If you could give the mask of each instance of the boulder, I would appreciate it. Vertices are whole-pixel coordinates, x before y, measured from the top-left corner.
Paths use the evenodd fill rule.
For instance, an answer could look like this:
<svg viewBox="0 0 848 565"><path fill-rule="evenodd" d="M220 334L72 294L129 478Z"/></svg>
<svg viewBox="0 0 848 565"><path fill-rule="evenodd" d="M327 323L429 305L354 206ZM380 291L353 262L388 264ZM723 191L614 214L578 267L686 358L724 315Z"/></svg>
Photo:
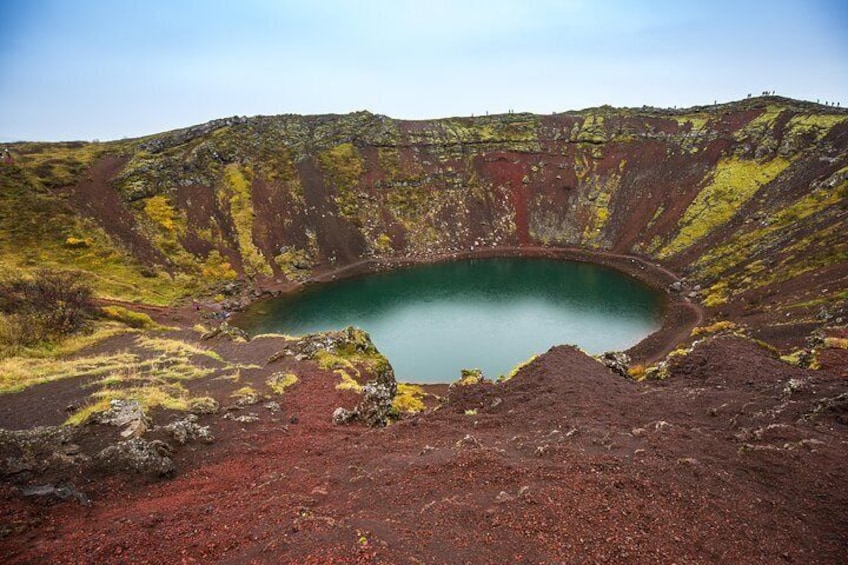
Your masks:
<svg viewBox="0 0 848 565"><path fill-rule="evenodd" d="M66 469L88 462L88 458L81 451L80 447L74 443L75 428L66 426L46 426L23 430L10 430L0 429L0 476L9 476L23 474L39 474L55 470Z"/></svg>
<svg viewBox="0 0 848 565"><path fill-rule="evenodd" d="M629 378L629 366L631 359L626 353L620 352L605 352L596 358L604 365L617 374L624 377Z"/></svg>
<svg viewBox="0 0 848 565"><path fill-rule="evenodd" d="M135 400L129 400L115 399L110 401L110 408L106 411L93 414L88 422L119 427L127 427L120 433L124 437L141 437L150 427L151 423L139 401Z"/></svg>
<svg viewBox="0 0 848 565"><path fill-rule="evenodd" d="M95 458L96 465L99 469L110 472L134 472L139 474L158 478L172 475L176 469L171 456L171 447L166 443L158 440L148 441L141 438L135 438L111 445L99 452Z"/></svg>
<svg viewBox="0 0 848 565"><path fill-rule="evenodd" d="M74 500L85 506L90 505L90 500L85 493L76 489L73 485L67 484L61 484L59 485L43 485L20 488L21 495L25 497L33 497L63 501Z"/></svg>
<svg viewBox="0 0 848 565"><path fill-rule="evenodd" d="M210 430L210 426L201 426L197 424L198 416L190 414L183 419L175 421L161 428L168 432L177 444L183 445L189 442L198 441L208 444L214 442L214 436Z"/></svg>
<svg viewBox="0 0 848 565"><path fill-rule="evenodd" d="M224 321L217 327L201 335L201 340L208 340L220 336L228 337L231 340L242 339L249 342L249 336L243 329L230 325L228 322Z"/></svg>

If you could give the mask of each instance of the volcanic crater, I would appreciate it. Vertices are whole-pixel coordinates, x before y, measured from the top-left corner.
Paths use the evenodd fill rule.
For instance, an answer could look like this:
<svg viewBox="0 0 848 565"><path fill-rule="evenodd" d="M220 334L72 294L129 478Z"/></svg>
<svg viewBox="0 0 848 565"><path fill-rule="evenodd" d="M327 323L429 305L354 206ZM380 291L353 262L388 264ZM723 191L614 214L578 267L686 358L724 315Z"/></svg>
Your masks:
<svg viewBox="0 0 848 565"><path fill-rule="evenodd" d="M100 143L14 143L0 170L0 258L7 273L37 274L40 269L75 270L93 289L103 312L87 335L39 349L7 350L0 362L0 546L8 562L556 563L747 562L843 563L848 559L848 499L844 456L848 434L848 239L848 112L775 96L679 110L605 107L548 115L514 114L406 122L362 111L350 115L234 117L143 138ZM452 385L418 386L395 382L391 366L361 330L350 328L306 336L244 335L229 317L253 302L313 284L418 263L472 257L558 257L612 266L666 293L663 327L629 350L592 357L569 345L557 345L495 382L471 370Z"/></svg>

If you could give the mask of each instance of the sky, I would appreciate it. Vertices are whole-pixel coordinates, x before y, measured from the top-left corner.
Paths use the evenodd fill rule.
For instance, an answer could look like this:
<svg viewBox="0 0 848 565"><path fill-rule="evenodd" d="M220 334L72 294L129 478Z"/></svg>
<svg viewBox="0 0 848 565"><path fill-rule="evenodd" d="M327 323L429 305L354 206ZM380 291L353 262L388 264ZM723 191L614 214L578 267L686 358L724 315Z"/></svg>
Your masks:
<svg viewBox="0 0 848 565"><path fill-rule="evenodd" d="M363 109L405 120L522 111L549 113L603 105L681 107L734 100L769 90L792 98L848 103L848 0L425 0L4 0L0 5L0 140L109 140L155 133L235 115L344 113Z"/></svg>

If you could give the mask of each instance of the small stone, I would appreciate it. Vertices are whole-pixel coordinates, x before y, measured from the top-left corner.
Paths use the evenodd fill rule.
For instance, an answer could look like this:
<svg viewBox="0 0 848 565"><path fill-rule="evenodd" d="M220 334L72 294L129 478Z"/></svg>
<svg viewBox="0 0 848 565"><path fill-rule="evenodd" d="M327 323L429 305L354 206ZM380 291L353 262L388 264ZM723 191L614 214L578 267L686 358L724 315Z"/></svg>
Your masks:
<svg viewBox="0 0 848 565"><path fill-rule="evenodd" d="M456 448L462 448L464 447L469 448L480 448L482 445L475 437L470 434L466 434L464 437L456 442Z"/></svg>
<svg viewBox="0 0 848 565"><path fill-rule="evenodd" d="M81 492L71 485L60 485L56 486L50 485L41 485L43 486L26 487L21 489L22 496L27 497L34 497L55 498L59 500L68 500L75 499L81 504L86 506L90 504L90 500L85 493Z"/></svg>
<svg viewBox="0 0 848 565"><path fill-rule="evenodd" d="M272 401L265 404L264 403L264 408L268 409L272 414L276 414L280 412L281 410L281 406L276 401Z"/></svg>
<svg viewBox="0 0 848 565"><path fill-rule="evenodd" d="M235 417L232 412L228 412L223 418L232 420L236 422L243 423L251 423L261 420L257 414L251 413Z"/></svg>
<svg viewBox="0 0 848 565"><path fill-rule="evenodd" d="M345 424L351 422L356 418L356 414L352 411L342 407L337 407L334 411L332 415L332 420L334 424L339 425Z"/></svg>

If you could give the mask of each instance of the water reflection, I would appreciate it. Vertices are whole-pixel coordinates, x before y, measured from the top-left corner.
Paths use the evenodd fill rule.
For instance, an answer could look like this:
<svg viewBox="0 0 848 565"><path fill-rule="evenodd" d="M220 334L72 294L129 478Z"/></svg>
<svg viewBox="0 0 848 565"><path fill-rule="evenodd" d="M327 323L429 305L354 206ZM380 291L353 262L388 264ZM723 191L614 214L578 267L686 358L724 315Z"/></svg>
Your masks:
<svg viewBox="0 0 848 565"><path fill-rule="evenodd" d="M256 306L244 319L252 333L275 331L296 334L340 328L352 324L368 330L379 349L390 358L399 378L418 382L445 382L455 379L462 367L481 367L490 378L509 371L515 364L558 343L575 343L591 352L626 348L659 327L660 296L640 283L611 270L594 265L553 260L508 258L467 260L406 269L309 288L300 293Z"/></svg>

